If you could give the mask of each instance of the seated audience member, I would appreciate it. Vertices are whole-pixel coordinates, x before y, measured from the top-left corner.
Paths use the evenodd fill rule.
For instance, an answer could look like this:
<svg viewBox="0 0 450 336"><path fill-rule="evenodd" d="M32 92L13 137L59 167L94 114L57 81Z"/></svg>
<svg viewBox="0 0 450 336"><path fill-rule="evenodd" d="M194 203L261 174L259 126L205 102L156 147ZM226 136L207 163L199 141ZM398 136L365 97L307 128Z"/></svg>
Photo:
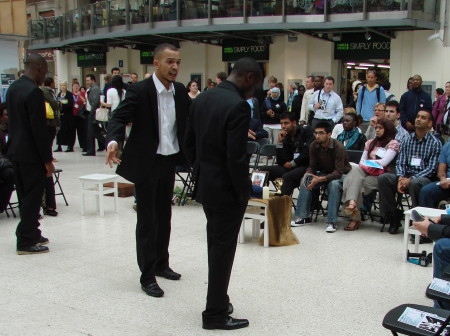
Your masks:
<svg viewBox="0 0 450 336"><path fill-rule="evenodd" d="M408 136L409 138L409 132L404 129L401 124L399 120L400 116L400 106L398 102L394 100L390 100L392 101L387 102L385 108L385 118L393 122L396 128L397 133L396 134L395 139L398 140L399 144L401 144Z"/></svg>
<svg viewBox="0 0 450 336"><path fill-rule="evenodd" d="M263 138L268 138L268 134L266 130L263 129L263 125L260 119L259 112L259 103L257 98L253 97L254 98L247 99L247 101L251 108L251 116L248 134L249 141L250 140L256 141Z"/></svg>
<svg viewBox="0 0 450 336"><path fill-rule="evenodd" d="M259 170L265 171L269 171L269 180L273 181L277 178L283 178L283 184L280 191L285 195L291 195L294 189L300 185L300 181L304 174L309 164L309 146L314 140L310 126L302 127L298 127L297 123L292 114L288 113L283 113L280 118L282 128L278 136L278 143L276 151L277 165L260 167Z"/></svg>
<svg viewBox="0 0 450 336"><path fill-rule="evenodd" d="M280 115L288 111L285 103L280 99L280 89L274 86L271 90L270 98L269 96L264 102L264 107L261 119L264 125L264 129L268 132L269 136L270 143L276 143L278 138L279 129L274 128L274 125L280 125Z"/></svg>
<svg viewBox="0 0 450 336"><path fill-rule="evenodd" d="M397 192L402 193L409 192L412 202L412 207L419 206L419 193L421 188L432 180L435 175L439 156L442 146L439 140L437 139L429 132L432 126L433 121L430 109L421 108L419 111L415 120L415 132L411 133L407 139L401 144L399 154L396 163L396 174L388 173L383 174L378 177L378 186L381 212L390 219L389 233L394 234L398 233L401 217L397 209L397 203L395 197Z"/></svg>
<svg viewBox="0 0 450 336"><path fill-rule="evenodd" d="M385 118L385 104L383 103L376 103L374 107L374 116L370 119L368 127L365 133L367 140L374 139L375 137L375 126L377 122L378 119L382 119Z"/></svg>
<svg viewBox="0 0 450 336"><path fill-rule="evenodd" d="M310 164L300 184L300 192L297 201L297 208L294 219L291 223L291 226L300 226L311 222L311 203L313 194L312 189L318 190L318 186L327 185L328 195L328 205L326 231L330 233L335 232L337 228L337 216L341 198L343 178L352 168L349 162L345 148L342 143L335 139L331 139L331 125L327 122L318 122L314 130L315 140L309 147L310 156ZM305 181L311 180L309 184L305 187Z"/></svg>
<svg viewBox="0 0 450 336"><path fill-rule="evenodd" d="M396 130L394 125L390 120L384 119L379 119L375 127L376 131L376 137L366 142L359 166L353 166L351 170L344 179L343 186L343 192L342 201L344 204L344 213L352 218L344 230L349 231L353 231L358 229L361 222L361 217L359 209L362 205L362 194L369 195L372 191L377 189L377 176L385 171L389 171L388 165L393 161L397 154L399 149L399 143L395 138ZM365 164L365 160L369 160L377 163L384 167L384 170L368 169Z"/></svg>
<svg viewBox="0 0 450 336"><path fill-rule="evenodd" d="M365 145L366 139L365 135L361 134L358 128L359 122L358 116L354 113L347 113L343 118L343 131L338 135L336 139L342 143L347 150L363 150Z"/></svg>
<svg viewBox="0 0 450 336"><path fill-rule="evenodd" d="M444 270L450 263L450 215L441 215L441 218L434 218L432 224L428 218L421 222L413 222L414 227L424 236L429 238L435 242L433 249L433 277L442 279L443 277ZM448 310L450 307L450 303L444 303L444 308ZM435 301L435 307L437 307L437 303Z"/></svg>
<svg viewBox="0 0 450 336"><path fill-rule="evenodd" d="M336 124L333 129L331 138L336 139L339 134L343 131L343 127L342 118L340 122L341 123ZM344 116L349 113L355 113L356 115L356 110L352 107L346 107L344 110Z"/></svg>
<svg viewBox="0 0 450 336"><path fill-rule="evenodd" d="M437 177L439 180L438 184L435 182L431 182L423 187L420 191L419 200L419 206L434 208L437 208L440 201L447 200L450 196L450 142L447 142L442 148L438 161Z"/></svg>

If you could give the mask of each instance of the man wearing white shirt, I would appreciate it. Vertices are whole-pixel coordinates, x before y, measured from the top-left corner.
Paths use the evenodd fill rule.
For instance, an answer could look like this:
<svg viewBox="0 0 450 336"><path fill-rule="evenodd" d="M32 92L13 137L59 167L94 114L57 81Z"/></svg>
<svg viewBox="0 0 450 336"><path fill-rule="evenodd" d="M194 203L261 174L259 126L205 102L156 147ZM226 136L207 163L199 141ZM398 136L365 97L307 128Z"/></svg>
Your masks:
<svg viewBox="0 0 450 336"><path fill-rule="evenodd" d="M181 61L178 49L172 45L165 43L156 47L154 51L154 62L155 72L151 77L129 86L125 98L118 107L108 125L107 141L108 145L106 161L112 166L112 162L119 164L117 173L135 184L135 191L137 207L137 224L136 231L137 259L141 274L140 281L142 290L148 295L159 298L165 294L156 281L155 275L171 280L177 280L182 276L169 268L169 254L168 250L171 227L171 204L173 193L175 170L177 164L181 165L183 157L181 150L189 107L189 102L187 92L183 84L175 82ZM133 126L120 160L117 156L117 143L124 141L125 127L133 120Z"/></svg>
<svg viewBox="0 0 450 336"><path fill-rule="evenodd" d="M325 121L331 124L332 129L335 124L339 122L343 115L343 105L340 96L333 91L332 90L334 86L334 78L330 76L325 77L324 88L315 92L312 98L309 103L309 109L315 113L312 121L312 125L313 129L317 123Z"/></svg>
<svg viewBox="0 0 450 336"><path fill-rule="evenodd" d="M303 96L303 97L301 110L299 122L304 122L305 124L308 122L309 110L308 105L314 93L314 76L308 76L305 81L305 86L306 90Z"/></svg>

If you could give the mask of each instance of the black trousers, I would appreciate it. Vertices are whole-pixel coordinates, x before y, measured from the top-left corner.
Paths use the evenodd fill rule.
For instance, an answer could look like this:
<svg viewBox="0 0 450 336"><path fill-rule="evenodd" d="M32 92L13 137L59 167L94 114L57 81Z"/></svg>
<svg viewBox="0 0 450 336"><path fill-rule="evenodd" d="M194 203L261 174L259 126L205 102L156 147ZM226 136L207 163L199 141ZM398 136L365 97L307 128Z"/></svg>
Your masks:
<svg viewBox="0 0 450 336"><path fill-rule="evenodd" d="M209 273L208 274L208 287L206 309L202 312L203 322L211 323L216 322L223 322L228 313L229 298L227 293L236 249L238 235L247 204L237 203L211 207L211 206L202 205L207 219L207 236L208 258Z"/></svg>
<svg viewBox="0 0 450 336"><path fill-rule="evenodd" d="M175 176L175 155L169 156L156 155L155 166L156 168L149 178L143 182L135 184L135 189L137 208L137 220L136 235L137 257L138 264L141 272L140 283L145 286L155 281L154 271L165 270L169 265L169 254L168 250L171 228L172 201Z"/></svg>
<svg viewBox="0 0 450 336"><path fill-rule="evenodd" d="M82 150L85 151L87 150L86 143L87 133L86 135L87 127L87 119L83 118L79 116L74 116L74 122L78 140L79 145Z"/></svg>
<svg viewBox="0 0 450 336"><path fill-rule="evenodd" d="M14 172L13 168L4 168L0 170L0 211L3 212L6 208L10 200L12 192L13 192L14 188Z"/></svg>
<svg viewBox="0 0 450 336"><path fill-rule="evenodd" d="M54 183L53 176L51 176L45 178L44 188L45 198L45 207L48 209L56 209L55 188Z"/></svg>
<svg viewBox="0 0 450 336"><path fill-rule="evenodd" d="M97 139L98 143L98 145L100 149L105 148L105 138L102 133L102 129L99 125L99 122L93 122L90 117L88 121L87 132L86 148L87 153L91 154L95 154L96 153L95 144L95 139Z"/></svg>
<svg viewBox="0 0 450 336"><path fill-rule="evenodd" d="M269 180L273 181L277 178L283 178L283 183L281 189L282 194L290 196L293 193L294 189L300 186L300 182L306 171L308 167L302 166L296 167L292 169L287 169L282 166L278 165L268 166L260 167L259 170L264 171L269 171Z"/></svg>
<svg viewBox="0 0 450 336"><path fill-rule="evenodd" d="M36 244L41 236L41 232L39 229L39 211L44 190L45 174L45 167L43 164L33 163L23 163L13 162L16 187L19 203L19 209L21 218L16 230L17 242L17 249L26 248Z"/></svg>

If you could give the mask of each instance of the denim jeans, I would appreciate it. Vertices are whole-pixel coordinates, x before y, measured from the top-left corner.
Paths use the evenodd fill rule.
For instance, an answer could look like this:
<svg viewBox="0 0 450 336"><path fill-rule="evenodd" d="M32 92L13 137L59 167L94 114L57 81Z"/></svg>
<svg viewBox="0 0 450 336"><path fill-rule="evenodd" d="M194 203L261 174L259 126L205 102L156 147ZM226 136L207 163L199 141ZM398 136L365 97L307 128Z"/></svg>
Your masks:
<svg viewBox="0 0 450 336"><path fill-rule="evenodd" d="M336 223L343 188L343 184L344 174L340 179L334 180L327 182L322 182L318 184L314 188L317 193L318 187L323 185L327 185L328 197L327 222ZM302 180L301 184L300 191L297 201L297 209L295 215L301 218L306 218L311 216L311 204L312 196L313 192L305 187ZM317 174L317 176L325 176L325 174Z"/></svg>
<svg viewBox="0 0 450 336"><path fill-rule="evenodd" d="M432 182L427 184L421 188L419 196L419 206L425 207L436 208L439 202L446 199L450 197L450 189L443 189L438 185L436 185L436 182Z"/></svg>
<svg viewBox="0 0 450 336"><path fill-rule="evenodd" d="M443 278L443 272L444 268L450 264L450 238L442 238L435 242L433 250L433 277L438 278ZM446 310L450 309L450 303L443 303ZM439 307L436 301L435 303L435 307Z"/></svg>

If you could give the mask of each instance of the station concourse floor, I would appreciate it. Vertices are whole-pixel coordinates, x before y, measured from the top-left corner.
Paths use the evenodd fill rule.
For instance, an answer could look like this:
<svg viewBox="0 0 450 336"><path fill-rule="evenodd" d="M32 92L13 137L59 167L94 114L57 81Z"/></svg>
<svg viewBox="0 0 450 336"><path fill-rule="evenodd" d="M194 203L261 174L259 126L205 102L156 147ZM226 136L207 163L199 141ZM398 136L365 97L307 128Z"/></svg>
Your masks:
<svg viewBox="0 0 450 336"><path fill-rule="evenodd" d="M433 306L433 302L425 297L425 290L432 278L432 266L423 267L402 261L402 228L399 234L380 233L380 224L367 221L355 232L345 232L346 219L340 217L339 228L335 234L325 233L325 219L320 217L318 223L293 229L300 241L299 246L263 248L251 237L251 225L247 225L246 244L238 244L229 291L235 312L232 317L249 319L250 327L233 331L209 331L201 329L201 313L204 308L207 288L207 266L205 220L201 205L191 201L184 206L173 206L172 232L170 248L171 267L183 276L178 282L157 278L165 294L162 298L149 297L140 288L135 252L135 229L136 215L133 209L133 197L119 198L118 214L113 213L113 197L107 197L105 203L105 217L101 218L96 212L94 198L88 198L85 217L80 215L80 183L76 177L93 173L111 173L115 171L104 164L105 152L97 153L97 157L83 157L77 147L74 153L54 153L58 161L54 166L63 170L60 180L69 203L65 205L61 196L57 196L57 217L44 216L40 223L43 235L49 239L50 253L37 255L17 255L15 249L15 230L19 219L0 214L0 292L0 335L122 335L267 335L337 336L358 335L391 335L381 324L383 317L392 308L406 302ZM432 244L428 244L420 247L431 253Z"/></svg>

